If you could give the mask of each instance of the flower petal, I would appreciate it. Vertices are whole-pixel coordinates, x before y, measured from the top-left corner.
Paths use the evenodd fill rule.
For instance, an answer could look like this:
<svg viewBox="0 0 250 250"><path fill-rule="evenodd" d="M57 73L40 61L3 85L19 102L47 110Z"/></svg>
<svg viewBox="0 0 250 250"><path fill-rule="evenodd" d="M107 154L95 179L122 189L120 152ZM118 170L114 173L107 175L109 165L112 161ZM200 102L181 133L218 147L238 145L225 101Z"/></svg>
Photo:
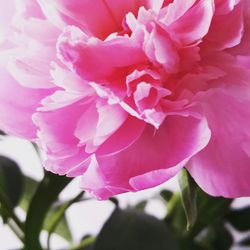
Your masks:
<svg viewBox="0 0 250 250"><path fill-rule="evenodd" d="M7 71L5 68L0 68L1 81L0 88L0 125L1 129L11 134L31 140L35 138L37 129L32 120L32 115L40 105L42 99L48 95L52 93L52 90L42 89L34 89L26 88L22 86L17 82L13 78Z"/></svg>
<svg viewBox="0 0 250 250"><path fill-rule="evenodd" d="M121 31L122 27L122 23L123 19L128 12L136 13L140 5L137 3L140 1L132 0L125 0L127 1L119 0L114 1L112 0L85 0L81 1L75 0L67 1L69 0L55 0L52 2L49 0L38 0L42 8L44 13L49 20L53 23L62 28L66 25L74 25L80 28L86 32L100 38L105 38L111 33L117 31Z"/></svg>
<svg viewBox="0 0 250 250"><path fill-rule="evenodd" d="M219 89L215 90L212 90L205 94L203 93L199 95L199 100L202 104L204 109L204 113L208 120L208 124L212 133L212 137L206 148L192 158L191 162L189 164L188 169L191 174L200 187L201 187L208 193L215 196L233 197L250 196L250 184L249 180L250 172L250 168L249 164L250 158L250 134L249 130L250 124L250 111L247 107L250 105L249 101L242 101L233 97L223 90Z"/></svg>
<svg viewBox="0 0 250 250"><path fill-rule="evenodd" d="M186 13L174 22L170 24L164 24L164 19L162 22L165 28L169 33L172 39L177 42L183 45L187 45L199 42L207 33L210 27L210 26L214 12L214 8L213 1L209 0L200 0L195 3L191 8L186 11Z"/></svg>
<svg viewBox="0 0 250 250"><path fill-rule="evenodd" d="M51 171L58 174L66 174L72 170L78 165L87 159L89 156L85 151L83 146L78 146L79 140L74 134L78 122L80 118L89 107L90 103L84 103L84 97L80 101L77 97L76 100L71 103L56 109L45 111L41 111L34 115L33 119L35 123L39 128L38 136L40 140L42 147L46 153L47 157L46 166L47 170ZM74 100L75 96L72 93L72 99ZM83 172L86 166L82 166L83 170L81 171ZM63 98L62 101L66 101Z"/></svg>
<svg viewBox="0 0 250 250"><path fill-rule="evenodd" d="M76 27L68 26L58 40L58 54L63 62L72 67L83 79L87 79L91 81L107 79L113 73L120 68L143 62L146 60L144 54L137 44L127 37L116 37L110 40L102 41L96 38L89 37Z"/></svg>
<svg viewBox="0 0 250 250"><path fill-rule="evenodd" d="M202 120L192 117L171 116L167 118L165 122L157 132L150 124L145 128L144 132L136 142L126 149L117 154L106 156L96 156L92 165L91 163L86 173L82 176L81 188L88 190L98 198L105 199L112 195L127 191L137 191L146 187L149 188L160 184L173 176L172 174L177 173L173 169L168 171L167 170L178 165L178 169L184 165L185 161L203 148L208 142L210 138L210 132L207 126L206 120ZM150 172L161 170L158 173L166 173L162 178L149 178ZM148 182L148 184L140 185L143 174ZM93 178L100 181L93 184Z"/></svg>

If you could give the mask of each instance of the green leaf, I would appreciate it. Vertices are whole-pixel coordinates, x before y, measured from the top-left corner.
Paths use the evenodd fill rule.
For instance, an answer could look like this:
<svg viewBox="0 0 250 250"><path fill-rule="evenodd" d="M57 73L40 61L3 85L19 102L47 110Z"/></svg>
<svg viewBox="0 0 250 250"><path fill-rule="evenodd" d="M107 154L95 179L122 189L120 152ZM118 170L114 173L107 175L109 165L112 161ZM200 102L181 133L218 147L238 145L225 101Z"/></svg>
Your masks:
<svg viewBox="0 0 250 250"><path fill-rule="evenodd" d="M71 242L72 240L72 236L70 231L68 222L66 218L65 214L61 215L62 217L58 218L58 215L60 212L60 208L56 208L58 209L53 209L49 211L47 215L43 225L43 229L47 231L50 234L54 233L60 236L66 240L66 241Z"/></svg>
<svg viewBox="0 0 250 250"><path fill-rule="evenodd" d="M23 235L24 225L15 213L14 209L18 203L22 192L23 186L23 177L21 171L19 167L15 162L10 159L0 155L0 213L2 217L4 223L8 224L12 230L21 241L23 241Z"/></svg>
<svg viewBox="0 0 250 250"><path fill-rule="evenodd" d="M183 169L180 174L179 177L179 184L181 191L181 197L182 203L185 213L187 220L187 230L189 231L190 228L195 224L197 217L197 205L196 201L197 197L197 186L196 184L189 174L186 169Z"/></svg>
<svg viewBox="0 0 250 250"><path fill-rule="evenodd" d="M0 186L1 190L5 193L10 203L10 204L13 208L17 205L22 193L23 187L23 176L19 167L16 162L10 159L3 156L0 156Z"/></svg>
<svg viewBox="0 0 250 250"><path fill-rule="evenodd" d="M136 209L123 211L117 208L105 224L98 237L95 243L93 250L137 250L141 249L146 250L177 250L177 244L174 239L172 235L164 223L161 221Z"/></svg>
<svg viewBox="0 0 250 250"><path fill-rule="evenodd" d="M166 203L167 209L167 215L165 219L165 223L169 226L171 226L172 229L179 238L181 238L185 236L187 232L186 228L187 224L186 216L184 211L182 203L181 196L179 193L174 193L170 200Z"/></svg>
<svg viewBox="0 0 250 250"><path fill-rule="evenodd" d="M22 208L25 211L27 211L31 200L35 192L36 191L39 184L39 182L35 180L30 177L26 176L24 176L24 185L22 195L19 202L18 206Z"/></svg>
<svg viewBox="0 0 250 250"><path fill-rule="evenodd" d="M144 211L148 203L148 201L146 200L144 200L142 201L137 204L136 205L134 208L139 210Z"/></svg>
<svg viewBox="0 0 250 250"><path fill-rule="evenodd" d="M233 200L220 197L213 197L207 194L199 188L198 187L197 196L197 212L198 210L197 220L190 233L193 237L202 231L205 227L210 226L220 220L224 221L227 214L230 208L230 206Z"/></svg>
<svg viewBox="0 0 250 250"><path fill-rule="evenodd" d="M215 250L219 249L222 250L226 250L230 249L233 244L233 238L229 230L224 226L223 227L223 222L217 226L213 231L215 235L215 236L212 242L213 247Z"/></svg>
<svg viewBox="0 0 250 250"><path fill-rule="evenodd" d="M82 192L72 199L64 203L58 207L52 210L48 215L44 223L44 227L48 232L48 250L50 247L50 237L54 231L55 233L57 228L60 232L64 237L66 239L70 241L72 240L72 236L69 230L69 228L65 215L66 210L74 203L79 201L83 196L84 192Z"/></svg>
<svg viewBox="0 0 250 250"><path fill-rule="evenodd" d="M24 190L22 194L21 198L19 202L19 207L20 207L25 211L27 211L31 200L39 184L39 182L27 176L24 176ZM59 222L54 232L63 238L68 241L72 241L72 236L70 230L69 231L69 226L65 216L63 216ZM50 210L47 216L43 225L43 229L47 231L48 231L51 220L54 216L54 213L56 213L57 209L54 209Z"/></svg>
<svg viewBox="0 0 250 250"><path fill-rule="evenodd" d="M212 250L229 250L233 244L233 238L230 232L225 226L224 222L222 221L216 221L218 222L209 227L203 230L201 234L197 237L196 238L196 242L205 249Z"/></svg>
<svg viewBox="0 0 250 250"><path fill-rule="evenodd" d="M117 198L113 197L112 197L108 200L111 202L116 206L119 206L119 202Z"/></svg>
<svg viewBox="0 0 250 250"><path fill-rule="evenodd" d="M160 197L165 201L167 202L170 201L173 195L173 192L172 192L168 190L162 190L160 193Z"/></svg>
<svg viewBox="0 0 250 250"><path fill-rule="evenodd" d="M228 221L232 224L234 228L240 231L246 231L250 230L250 206L247 207L239 209L237 209L230 211L227 217Z"/></svg>
<svg viewBox="0 0 250 250"><path fill-rule="evenodd" d="M26 219L25 234L25 250L42 250L39 240L40 233L42 229L43 224L47 214L53 202L57 200L59 194L66 186L71 180L71 179L65 177L52 174L53 173L46 172L44 177L42 181L39 185L31 201L28 211Z"/></svg>

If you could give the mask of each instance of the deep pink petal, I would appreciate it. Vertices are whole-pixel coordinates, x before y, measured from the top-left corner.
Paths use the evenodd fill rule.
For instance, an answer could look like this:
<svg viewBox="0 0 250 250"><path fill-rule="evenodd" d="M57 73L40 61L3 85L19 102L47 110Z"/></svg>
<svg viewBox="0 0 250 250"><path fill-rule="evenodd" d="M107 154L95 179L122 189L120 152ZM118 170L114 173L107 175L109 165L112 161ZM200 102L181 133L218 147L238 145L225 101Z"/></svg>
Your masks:
<svg viewBox="0 0 250 250"><path fill-rule="evenodd" d="M136 13L140 5L139 1L133 0L126 0L128 1L118 0L115 1L111 0L85 0L81 1L75 0L67 1L69 0L56 0L52 2L49 0L38 0L41 6L46 17L53 23L62 28L66 25L73 25L77 26L82 29L86 32L100 38L104 38L113 32L122 30L122 23L123 19L128 12Z"/></svg>
<svg viewBox="0 0 250 250"><path fill-rule="evenodd" d="M141 179L136 180L136 176L140 176L146 174L145 179L150 180L149 173L156 170L162 170L161 173L168 169L178 165L178 169L183 166L184 162L204 147L208 142L210 138L210 133L205 120L197 119L193 117L182 117L175 116L167 118L165 122L158 131L148 125L139 139L131 146L117 154L106 156L97 156L91 164L83 177L81 186L100 198L105 199L112 195L117 194L125 190L136 191L142 189L146 186L151 187L158 185L169 178L177 171L172 170L166 171L166 175L159 179L151 178L151 181L141 186L139 184ZM95 180L99 180L97 185ZM179 165L182 161L183 165Z"/></svg>
<svg viewBox="0 0 250 250"><path fill-rule="evenodd" d="M231 48L239 44L240 44L243 34L244 27L243 18L243 13L242 4L237 5L232 11L225 15L221 15L215 16L211 24L210 32L207 35L204 40L204 45L205 49L216 50L223 50L229 48Z"/></svg>
<svg viewBox="0 0 250 250"><path fill-rule="evenodd" d="M68 27L60 37L58 43L58 52L61 60L73 68L83 79L87 79L91 81L107 79L113 72L115 75L115 70L123 67L127 67L131 65L140 63L145 61L145 57L142 51L137 44L127 37L116 37L110 40L104 41L88 36L75 27Z"/></svg>

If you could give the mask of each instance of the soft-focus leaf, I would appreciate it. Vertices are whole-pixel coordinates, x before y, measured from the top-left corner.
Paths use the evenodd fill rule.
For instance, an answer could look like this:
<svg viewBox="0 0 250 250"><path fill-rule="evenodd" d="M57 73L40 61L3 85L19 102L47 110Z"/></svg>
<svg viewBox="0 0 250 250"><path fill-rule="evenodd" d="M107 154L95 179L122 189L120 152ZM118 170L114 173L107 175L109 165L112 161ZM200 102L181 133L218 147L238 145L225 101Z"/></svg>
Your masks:
<svg viewBox="0 0 250 250"><path fill-rule="evenodd" d="M161 198L167 202L171 200L170 199L172 198L173 195L173 192L172 192L168 190L162 190L160 193Z"/></svg>
<svg viewBox="0 0 250 250"><path fill-rule="evenodd" d="M81 199L82 199L84 192L82 192L72 199L64 203L58 207L51 210L49 214L47 216L44 223L44 227L48 232L48 245L50 241L50 237L53 232L59 232L66 240L71 241L72 237L65 215L66 210L73 204Z"/></svg>
<svg viewBox="0 0 250 250"><path fill-rule="evenodd" d="M24 176L24 190L21 197L19 204L20 207L25 211L27 211L31 200L39 184L39 182L27 176ZM64 238L65 240L70 241L72 240L72 236L70 230L69 231L69 226L65 216L62 217L60 221L54 232ZM51 224L51 219L56 211L52 209L52 211L51 209L46 217L43 227L44 230L48 231L49 227L50 222Z"/></svg>
<svg viewBox="0 0 250 250"><path fill-rule="evenodd" d="M144 200L142 201L137 204L136 203L135 209L137 209L143 211L144 211L147 205L148 201L146 200Z"/></svg>
<svg viewBox="0 0 250 250"><path fill-rule="evenodd" d="M52 232L57 234L66 240L66 241L71 242L72 240L72 236L70 231L68 222L65 215L63 215L61 219L60 217L60 221L58 221L58 224L54 230L54 231ZM52 209L54 210L49 211L47 215L43 225L43 229L49 232L50 230L51 232L51 224L54 219L55 218L58 211L57 209Z"/></svg>
<svg viewBox="0 0 250 250"><path fill-rule="evenodd" d="M59 176L46 172L44 177L42 181L39 185L31 201L28 211L26 220L25 235L25 246L26 250L42 250L39 240L40 233L46 216L53 202L57 200L59 194L66 186L71 180L71 179L65 177Z"/></svg>
<svg viewBox="0 0 250 250"><path fill-rule="evenodd" d="M205 227L210 226L214 223L217 223L218 220L223 220L228 212L231 204L232 203L232 199L228 199L220 197L213 197L207 194L200 189L199 189L197 193L197 210L198 214L197 216L197 220L190 233L193 237L201 232Z"/></svg>
<svg viewBox="0 0 250 250"><path fill-rule="evenodd" d="M19 200L22 193L23 187L23 176L19 167L14 161L4 156L0 156L0 215L2 216L3 222L8 224L19 239L23 242L23 234L24 226L22 222L15 213L14 209L18 203Z"/></svg>
<svg viewBox="0 0 250 250"><path fill-rule="evenodd" d="M26 176L24 176L24 186L21 198L20 199L18 206L22 208L25 211L27 211L31 200L39 184L39 182L35 180L30 177Z"/></svg>
<svg viewBox="0 0 250 250"><path fill-rule="evenodd" d="M246 231L250 230L250 206L247 207L239 209L231 210L227 217L227 218L231 224L232 224L234 228L240 231Z"/></svg>
<svg viewBox="0 0 250 250"><path fill-rule="evenodd" d="M6 195L7 196L11 206L14 207L17 205L22 193L23 187L23 177L20 169L16 162L10 159L3 156L0 156L0 187L2 190Z"/></svg>
<svg viewBox="0 0 250 250"><path fill-rule="evenodd" d="M220 249L221 250L229 250L231 247L233 243L233 238L230 232L226 227L221 224L219 225L218 225L214 231L215 236L212 242L212 244L214 248L214 250Z"/></svg>
<svg viewBox="0 0 250 250"><path fill-rule="evenodd" d="M127 210L123 211L119 209L116 209L106 223L98 236L94 246L94 250L141 250L139 249L148 250L173 250L177 249L176 243L166 225L161 221L138 210Z"/></svg>
<svg viewBox="0 0 250 250"><path fill-rule="evenodd" d="M197 184L196 184L188 173L187 170L183 169L180 174L179 177L179 184L181 191L181 198L183 206L187 220L187 230L188 230L195 224L197 216L197 200L196 202L197 194Z"/></svg>
<svg viewBox="0 0 250 250"><path fill-rule="evenodd" d="M203 191L200 189L198 189L197 196L197 210L198 214L196 223L195 224L190 233L190 234L194 236L198 234L201 230L208 226L210 226L214 223L217 223L218 220L224 220L224 219L230 208L230 206L233 200L220 197L213 197L207 194Z"/></svg>
<svg viewBox="0 0 250 250"><path fill-rule="evenodd" d="M83 238L79 245L76 246L69 249L70 250L93 250L95 238L91 236L86 236L88 237L84 237L84 240Z"/></svg>
<svg viewBox="0 0 250 250"><path fill-rule="evenodd" d="M111 202L116 206L119 206L119 202L117 198L113 197L112 197L108 200Z"/></svg>
<svg viewBox="0 0 250 250"><path fill-rule="evenodd" d="M230 232L225 226L223 221L218 221L218 222L211 226L203 230L203 232L197 237L196 238L197 243L205 249L210 250L229 250L231 247L233 243L233 238Z"/></svg>
<svg viewBox="0 0 250 250"><path fill-rule="evenodd" d="M172 229L179 238L184 236L185 233L186 235L186 217L182 204L181 197L179 193L175 193L172 197L167 203L167 215L165 219L165 223L172 228Z"/></svg>
<svg viewBox="0 0 250 250"><path fill-rule="evenodd" d="M215 223L219 220L223 220L228 212L230 208L231 202L232 204L232 199L227 199L219 197L214 197L210 196L202 191L201 189L197 187L197 217L196 221L189 231L185 231L185 226L186 222L185 215L184 211L182 207L182 203L180 195L176 192L172 197L167 203L167 208L168 212L165 221L168 225L170 225L172 229L178 237L180 239L184 237L189 237L189 239L193 239L197 235L205 228Z"/></svg>

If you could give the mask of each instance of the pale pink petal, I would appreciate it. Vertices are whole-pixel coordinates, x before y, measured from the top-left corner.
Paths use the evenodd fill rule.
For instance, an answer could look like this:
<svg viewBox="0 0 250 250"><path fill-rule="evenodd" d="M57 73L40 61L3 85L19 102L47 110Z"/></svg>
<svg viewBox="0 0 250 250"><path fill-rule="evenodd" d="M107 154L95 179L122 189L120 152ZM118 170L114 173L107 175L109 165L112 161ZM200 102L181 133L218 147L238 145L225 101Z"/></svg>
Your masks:
<svg viewBox="0 0 250 250"><path fill-rule="evenodd" d="M42 12L39 5L38 4L36 0L15 0L15 4L17 15L21 15L23 18L28 19L35 18L40 19L44 19L45 17Z"/></svg>
<svg viewBox="0 0 250 250"><path fill-rule="evenodd" d="M33 119L35 123L39 128L38 136L41 142L41 145L45 151L47 155L47 161L46 168L51 171L60 174L67 174L71 170L77 165L84 161L89 155L84 152L84 147L78 146L79 140L74 134L78 122L83 113L87 110L89 105L88 103L84 104L84 100L82 101L78 101L64 107L55 110L47 111L43 111L36 114Z"/></svg>
<svg viewBox="0 0 250 250"><path fill-rule="evenodd" d="M54 53L52 54L55 54L55 46L57 39L60 34L60 30L58 29L54 26L47 20L33 18L35 19L28 20L22 21L24 20L15 20L15 27L23 31L22 32L21 34L16 34L16 37L23 41L25 43L29 44L32 48L36 43L40 44L44 47L49 46L54 49ZM41 47L40 50L42 49Z"/></svg>
<svg viewBox="0 0 250 250"><path fill-rule="evenodd" d="M43 47L38 49L33 50L29 49L25 54L25 48L21 48L19 53L13 54L9 63L8 67L9 71L14 78L22 85L31 88L55 88L55 86L52 82L50 74L50 63L52 59L53 61L54 56L54 52L52 48L48 47ZM41 50L44 52L41 54Z"/></svg>
<svg viewBox="0 0 250 250"><path fill-rule="evenodd" d="M48 95L52 93L50 90L42 89L35 89L25 88L15 81L11 75L7 73L7 70L0 67L1 82L0 87L0 125L1 129L11 134L28 139L35 139L37 130L36 126L32 123L32 117L38 107L41 106L41 100Z"/></svg>
<svg viewBox="0 0 250 250"><path fill-rule="evenodd" d="M87 95L90 96L94 96L95 92L91 86L90 86L88 81L84 80L77 75L65 68L61 65L56 64L58 63L52 62L51 65L50 73L52 78L53 83L57 86L62 88L67 91L72 92L78 93L85 96Z"/></svg>
<svg viewBox="0 0 250 250"><path fill-rule="evenodd" d="M176 0L172 1L169 1L172 3L169 3L166 7L161 10L160 15L160 20L163 24L168 25L169 25L175 22L183 16L197 1L198 0L184 0L186 1L180 0Z"/></svg>
<svg viewBox="0 0 250 250"><path fill-rule="evenodd" d="M6 0L1 0L0 3L1 8L0 9L0 44L5 40L9 38L13 32L11 29L11 25L14 13L14 8L15 10L14 4L14 0L4 1ZM4 5L4 9L3 7Z"/></svg>

